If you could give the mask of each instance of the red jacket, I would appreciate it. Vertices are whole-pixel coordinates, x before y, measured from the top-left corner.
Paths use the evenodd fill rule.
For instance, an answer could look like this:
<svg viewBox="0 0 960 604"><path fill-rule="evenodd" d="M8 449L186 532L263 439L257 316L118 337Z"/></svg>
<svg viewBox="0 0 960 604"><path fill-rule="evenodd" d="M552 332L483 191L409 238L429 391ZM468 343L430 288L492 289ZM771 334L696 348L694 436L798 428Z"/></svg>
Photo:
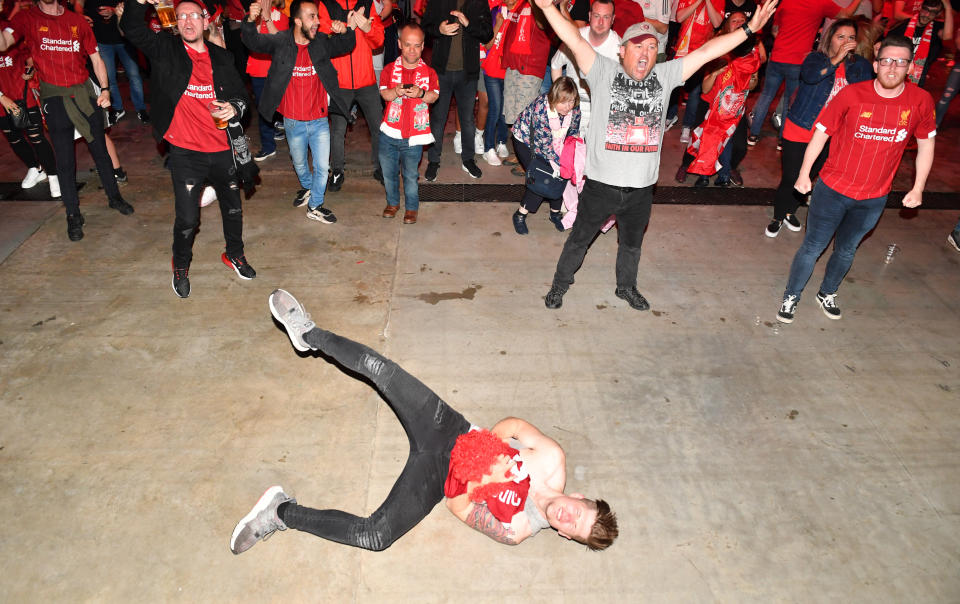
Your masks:
<svg viewBox="0 0 960 604"><path fill-rule="evenodd" d="M372 50L382 47L384 42L384 28L378 14L372 9L370 0L325 0L318 6L319 30L327 34L331 33L331 22L334 20L346 22L348 11L363 7L365 17L373 16L370 32L365 33L358 29L353 33L356 37L356 45L352 53L334 58L331 61L338 74L339 88L351 90L377 85L372 59Z"/></svg>

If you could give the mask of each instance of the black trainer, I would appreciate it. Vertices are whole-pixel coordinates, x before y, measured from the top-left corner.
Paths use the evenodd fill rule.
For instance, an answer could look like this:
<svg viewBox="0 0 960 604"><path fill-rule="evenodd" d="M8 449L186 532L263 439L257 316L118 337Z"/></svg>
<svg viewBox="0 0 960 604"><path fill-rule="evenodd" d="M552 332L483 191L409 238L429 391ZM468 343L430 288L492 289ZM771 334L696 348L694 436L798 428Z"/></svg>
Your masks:
<svg viewBox="0 0 960 604"><path fill-rule="evenodd" d="M563 297L567 290L566 289L556 285L552 285L544 299L546 308L551 309L559 309L562 305Z"/></svg>
<svg viewBox="0 0 960 604"><path fill-rule="evenodd" d="M114 169L114 174L117 184L128 183L128 176L124 169L121 167Z"/></svg>
<svg viewBox="0 0 960 604"><path fill-rule="evenodd" d="M334 171L329 178L327 189L328 191L333 192L339 191L342 187L344 182L345 177L343 171Z"/></svg>
<svg viewBox="0 0 960 604"><path fill-rule="evenodd" d="M437 178L440 165L438 162L429 162L424 174L425 181L434 182Z"/></svg>
<svg viewBox="0 0 960 604"><path fill-rule="evenodd" d="M67 230L68 238L72 241L79 241L85 236L82 228L85 222L83 215L79 213L76 214L66 216L67 224Z"/></svg>
<svg viewBox="0 0 960 604"><path fill-rule="evenodd" d="M108 204L110 208L114 209L124 215L129 215L134 213L134 208L121 197L119 197L115 200L110 200Z"/></svg>
<svg viewBox="0 0 960 604"><path fill-rule="evenodd" d="M553 223L555 227L558 231L563 232L565 228L562 222L562 216L560 211L555 212L551 211L549 215L549 220Z"/></svg>
<svg viewBox="0 0 960 604"><path fill-rule="evenodd" d="M786 295L783 300L780 308L777 314L777 320L782 323L792 323L794 319L798 302L798 295Z"/></svg>
<svg viewBox="0 0 960 604"><path fill-rule="evenodd" d="M233 269L241 279L250 280L256 277L256 272L247 262L244 255L233 258L229 258L225 252L223 252L221 258L222 262L227 266Z"/></svg>
<svg viewBox="0 0 960 604"><path fill-rule="evenodd" d="M784 220L785 225L792 231L796 232L801 231L802 225L799 219L793 214L787 214Z"/></svg>
<svg viewBox="0 0 960 604"><path fill-rule="evenodd" d="M836 293L832 294L823 294L822 292L818 292L816 298L822 310L827 317L834 320L838 320L842 318L842 314L836 303Z"/></svg>
<svg viewBox="0 0 960 604"><path fill-rule="evenodd" d="M190 284L188 276L189 267L177 267L172 263L173 270L172 285L173 289L179 298L187 298L190 293Z"/></svg>
<svg viewBox="0 0 960 604"><path fill-rule="evenodd" d="M529 233L528 228L526 225L526 215L517 210L512 217L513 223L516 233L520 235L525 235Z"/></svg>
<svg viewBox="0 0 960 604"><path fill-rule="evenodd" d="M623 287L618 287L614 290L617 297L627 301L632 308L642 311L650 309L650 305L643 295L639 293L635 286L629 288Z"/></svg>
<svg viewBox="0 0 960 604"><path fill-rule="evenodd" d="M778 236L782 221L781 220L773 219L768 225L765 230L765 234L767 237L774 238Z"/></svg>
<svg viewBox="0 0 960 604"><path fill-rule="evenodd" d="M482 178L482 172L473 159L469 159L462 162L462 169L469 174L472 178L477 179Z"/></svg>
<svg viewBox="0 0 960 604"><path fill-rule="evenodd" d="M140 120L142 124L149 124L150 120L149 114L146 110L142 110L137 112L137 116L139 120Z"/></svg>
<svg viewBox="0 0 960 604"><path fill-rule="evenodd" d="M710 185L710 180L708 176L702 175L694 182L694 187L701 188L706 187Z"/></svg>
<svg viewBox="0 0 960 604"><path fill-rule="evenodd" d="M301 207L309 202L311 191L308 189L300 189L297 194L293 202L293 207Z"/></svg>

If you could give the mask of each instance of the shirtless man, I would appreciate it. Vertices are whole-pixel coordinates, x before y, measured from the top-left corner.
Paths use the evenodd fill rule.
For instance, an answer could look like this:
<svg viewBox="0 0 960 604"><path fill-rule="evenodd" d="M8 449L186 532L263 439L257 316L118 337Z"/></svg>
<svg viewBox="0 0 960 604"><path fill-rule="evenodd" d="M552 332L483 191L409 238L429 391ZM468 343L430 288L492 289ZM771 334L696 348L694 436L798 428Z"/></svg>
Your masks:
<svg viewBox="0 0 960 604"><path fill-rule="evenodd" d="M286 291L277 289L268 299L272 315L285 327L295 349L304 352L316 349L346 369L357 372L372 381L404 427L410 444L410 454L402 472L384 502L370 517L360 517L338 510L318 510L300 506L277 485L268 489L233 531L230 544L232 553L239 555L277 530L299 529L332 541L375 551L382 551L421 521L443 497L447 497L446 507L466 524L500 543L515 545L550 526L561 536L584 544L593 551L608 548L619 534L615 515L604 500L590 500L577 493L565 495L565 455L560 446L529 423L517 418L502 419L489 432L475 427L414 377L370 348L316 327L300 303Z"/></svg>

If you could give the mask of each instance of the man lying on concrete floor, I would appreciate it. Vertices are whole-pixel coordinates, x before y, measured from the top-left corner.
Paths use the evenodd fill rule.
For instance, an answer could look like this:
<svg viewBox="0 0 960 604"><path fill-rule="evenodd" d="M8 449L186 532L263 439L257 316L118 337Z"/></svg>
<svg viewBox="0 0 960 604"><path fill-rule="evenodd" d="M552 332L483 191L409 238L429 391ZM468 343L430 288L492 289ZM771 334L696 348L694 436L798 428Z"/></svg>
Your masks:
<svg viewBox="0 0 960 604"><path fill-rule="evenodd" d="M230 546L234 554L240 554L277 530L298 529L332 541L381 552L421 521L444 496L448 509L469 526L499 542L514 545L548 527L597 551L610 547L618 533L616 517L604 500L590 500L577 493L565 495L565 455L560 446L529 423L517 418L504 418L489 431L473 426L427 387L396 364L367 347L317 327L301 305L289 292L277 289L268 299L272 315L283 324L295 348L300 351L318 350L348 370L355 371L372 381L401 422L411 446L405 467L382 505L366 519L338 510L318 510L300 506L278 486L270 487L233 531Z"/></svg>

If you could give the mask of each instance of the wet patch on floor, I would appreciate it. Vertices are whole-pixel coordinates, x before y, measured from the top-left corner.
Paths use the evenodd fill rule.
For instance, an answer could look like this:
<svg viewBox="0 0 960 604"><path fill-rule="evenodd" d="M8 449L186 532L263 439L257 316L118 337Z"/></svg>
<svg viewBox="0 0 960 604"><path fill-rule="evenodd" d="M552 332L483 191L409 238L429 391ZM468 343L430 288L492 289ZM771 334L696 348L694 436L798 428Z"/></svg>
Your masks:
<svg viewBox="0 0 960 604"><path fill-rule="evenodd" d="M479 285L475 285L467 288L460 292L431 292L418 295L416 298L432 305L437 305L440 301L451 300L473 300L478 290L483 288Z"/></svg>

